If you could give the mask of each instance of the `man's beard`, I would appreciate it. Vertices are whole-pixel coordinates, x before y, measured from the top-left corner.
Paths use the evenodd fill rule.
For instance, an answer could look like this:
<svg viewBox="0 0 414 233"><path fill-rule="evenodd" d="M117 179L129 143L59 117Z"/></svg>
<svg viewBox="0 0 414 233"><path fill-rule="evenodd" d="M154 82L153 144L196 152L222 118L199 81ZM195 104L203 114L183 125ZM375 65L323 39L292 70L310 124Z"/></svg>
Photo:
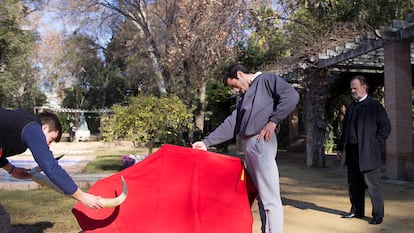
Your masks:
<svg viewBox="0 0 414 233"><path fill-rule="evenodd" d="M352 96L354 100L359 100L360 99L357 93L352 93Z"/></svg>

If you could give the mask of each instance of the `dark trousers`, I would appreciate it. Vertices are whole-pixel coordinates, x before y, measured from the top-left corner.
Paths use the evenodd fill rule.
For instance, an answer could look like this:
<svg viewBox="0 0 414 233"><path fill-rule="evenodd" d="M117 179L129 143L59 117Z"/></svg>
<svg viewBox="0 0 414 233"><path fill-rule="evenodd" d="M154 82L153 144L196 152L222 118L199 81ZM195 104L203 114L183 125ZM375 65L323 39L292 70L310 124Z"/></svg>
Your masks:
<svg viewBox="0 0 414 233"><path fill-rule="evenodd" d="M346 146L347 162L349 193L350 201L352 205L352 210L356 214L361 216L365 216L365 191L367 190L371 200L372 208L372 216L378 218L384 218L384 209L383 192L381 182L380 168L372 170L366 171L360 171L359 164L359 159L358 146L353 144Z"/></svg>

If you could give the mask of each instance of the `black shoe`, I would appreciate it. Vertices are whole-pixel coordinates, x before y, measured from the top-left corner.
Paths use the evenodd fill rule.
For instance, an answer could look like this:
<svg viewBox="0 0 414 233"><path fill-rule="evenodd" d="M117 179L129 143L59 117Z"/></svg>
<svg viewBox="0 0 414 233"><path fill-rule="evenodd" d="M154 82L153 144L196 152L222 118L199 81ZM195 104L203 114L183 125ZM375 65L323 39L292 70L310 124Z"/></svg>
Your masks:
<svg viewBox="0 0 414 233"><path fill-rule="evenodd" d="M351 213L346 214L342 215L342 218L363 218L364 216L365 215L356 214L351 212Z"/></svg>
<svg viewBox="0 0 414 233"><path fill-rule="evenodd" d="M369 224L376 225L381 224L383 222L383 218L374 218L376 217L372 218L369 222Z"/></svg>

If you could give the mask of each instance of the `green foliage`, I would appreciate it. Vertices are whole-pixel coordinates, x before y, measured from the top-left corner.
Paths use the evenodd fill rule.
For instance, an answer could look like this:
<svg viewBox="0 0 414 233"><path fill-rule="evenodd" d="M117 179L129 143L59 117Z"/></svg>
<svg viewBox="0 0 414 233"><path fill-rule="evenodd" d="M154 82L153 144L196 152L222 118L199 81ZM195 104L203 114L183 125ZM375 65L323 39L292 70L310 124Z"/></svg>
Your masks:
<svg viewBox="0 0 414 233"><path fill-rule="evenodd" d="M122 78L119 73L115 70L110 70L111 68L98 66L94 68L100 69L100 73L96 73L91 76L92 82L87 84L81 85L74 85L63 90L65 97L62 102L62 107L75 108L91 109L104 108L108 108L116 103L122 103L125 98L125 91L126 93L125 84Z"/></svg>
<svg viewBox="0 0 414 233"><path fill-rule="evenodd" d="M0 4L0 89L0 106L8 108L25 108L26 110L33 111L33 106L42 105L45 101L45 95L40 92L38 82L34 78L36 71L32 62L35 50L36 34L32 31L22 29L22 20L24 16L24 11L21 6L19 1L1 1Z"/></svg>
<svg viewBox="0 0 414 233"><path fill-rule="evenodd" d="M124 101L126 88L119 68L104 63L98 56L99 47L91 38L84 36L73 36L66 44L66 51L63 59L67 65L69 71L74 79L74 83L71 87L64 89L64 93L65 97L62 104L64 107L90 109L109 107L116 103L121 103Z"/></svg>
<svg viewBox="0 0 414 233"><path fill-rule="evenodd" d="M105 156L99 156L93 161L89 163L88 164L85 169L84 173L89 174L104 173L106 174L111 173L115 173L121 170L122 170L122 163L121 156L117 155L107 155Z"/></svg>
<svg viewBox="0 0 414 233"><path fill-rule="evenodd" d="M280 28L281 23L279 20L279 16L277 12L269 6L263 6L263 7L250 11L251 16L247 21L247 30L252 30L247 41L241 42L238 47L239 50L238 55L238 60L248 67L256 67L261 65L266 62L278 60L280 57L285 56L286 52L285 46L286 42L284 37Z"/></svg>
<svg viewBox="0 0 414 233"><path fill-rule="evenodd" d="M357 1L341 0L329 0L311 1L308 0L304 1L284 1L286 6L290 9L289 15L287 15L283 34L288 42L288 47L292 56L288 62L291 68L296 64L304 62L313 65L315 61L312 57L317 57L321 52L338 45L343 45L345 40L351 40L358 36L383 26L389 26L393 19L405 19L407 12L414 12L414 0L361 0Z"/></svg>
<svg viewBox="0 0 414 233"><path fill-rule="evenodd" d="M375 29L390 24L392 19L404 19L407 13L414 12L414 0L361 0L357 1L341 0L322 0L320 1L304 1L300 4L296 5L297 8L290 20L294 23L290 25L297 27L295 31L300 28L307 31L316 33L320 32L324 35L323 31L328 31L335 28L335 24L342 23L352 24L360 28L364 28L367 26L372 29Z"/></svg>
<svg viewBox="0 0 414 233"><path fill-rule="evenodd" d="M85 119L88 125L88 131L89 129L91 134L99 134L100 132L100 117L98 113L84 113ZM62 125L63 132L65 133L69 133L69 126L70 122L75 123L75 114L73 113L58 112L57 114ZM65 140L68 138L64 138L61 140Z"/></svg>
<svg viewBox="0 0 414 233"><path fill-rule="evenodd" d="M208 104L206 110L211 112L215 116L211 118L210 123L213 128L216 128L226 117L230 115L233 109L235 108L236 100L235 96L231 97L231 89L223 84L223 82L215 80L211 80L208 84L206 90L207 100Z"/></svg>
<svg viewBox="0 0 414 233"><path fill-rule="evenodd" d="M225 86L222 81L212 80L208 83L206 90L207 100L207 105L206 109L208 116L209 121L205 123L209 126L205 128L215 129L225 120L225 118L229 116L235 107L236 101L235 95L232 99L230 94L231 92L230 88ZM229 141L216 146L217 150L223 152L227 152L229 144L233 142Z"/></svg>
<svg viewBox="0 0 414 233"><path fill-rule="evenodd" d="M112 114L104 119L105 125L103 132L103 139L109 141L115 141L121 139L132 141L135 143L145 143L148 148L150 154L155 142L164 142L170 137L179 138L182 132L190 128L190 121L192 116L179 98L175 96L161 97L139 95L138 97L130 97L127 106L116 104L111 108Z"/></svg>
<svg viewBox="0 0 414 233"><path fill-rule="evenodd" d="M324 144L325 152L326 153L331 153L336 149L337 137L332 130L333 126L329 124L327 128L328 135L326 140Z"/></svg>
<svg viewBox="0 0 414 233"><path fill-rule="evenodd" d="M116 31L111 41L105 50L105 59L107 63L118 68L122 73L123 79L125 83L126 89L134 93L149 94L158 92L158 86L156 80L152 77L156 76L151 65L146 49L147 45L143 44L143 41L137 38L138 32L135 25L130 21L124 21Z"/></svg>

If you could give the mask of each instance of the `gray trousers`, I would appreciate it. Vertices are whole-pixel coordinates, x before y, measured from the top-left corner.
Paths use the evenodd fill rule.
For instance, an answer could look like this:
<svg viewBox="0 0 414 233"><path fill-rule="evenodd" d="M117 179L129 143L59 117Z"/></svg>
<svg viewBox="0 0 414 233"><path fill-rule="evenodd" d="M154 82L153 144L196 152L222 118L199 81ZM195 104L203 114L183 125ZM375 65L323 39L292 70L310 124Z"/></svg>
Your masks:
<svg viewBox="0 0 414 233"><path fill-rule="evenodd" d="M283 233L283 208L280 194L279 177L279 173L276 161L277 147L277 141L276 134L273 134L272 138L268 143L263 140L259 141L257 139L258 135L243 139L243 148L245 156L247 169L253 181L257 188L259 195L258 201L259 203L259 208L262 224L262 233Z"/></svg>
<svg viewBox="0 0 414 233"><path fill-rule="evenodd" d="M365 193L367 190L371 200L372 208L372 216L376 218L384 218L384 206L383 191L381 181L381 177L380 168L368 171L361 172L359 166L359 162L358 145L347 145L346 149L347 157L348 182L349 186L349 193L350 201L352 205L352 209L355 213L359 215L364 216L365 210Z"/></svg>

